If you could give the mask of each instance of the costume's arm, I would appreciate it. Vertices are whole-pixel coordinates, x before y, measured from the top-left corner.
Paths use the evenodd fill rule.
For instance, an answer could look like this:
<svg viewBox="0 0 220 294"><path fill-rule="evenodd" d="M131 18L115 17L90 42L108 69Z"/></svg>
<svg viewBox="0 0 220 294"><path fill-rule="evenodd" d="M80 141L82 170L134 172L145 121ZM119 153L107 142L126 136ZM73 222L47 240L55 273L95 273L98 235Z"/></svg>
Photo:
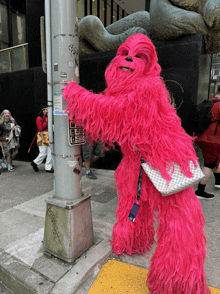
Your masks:
<svg viewBox="0 0 220 294"><path fill-rule="evenodd" d="M103 94L95 94L92 92L87 90L80 86L75 82L70 82L65 88L63 93L63 97L68 103L65 111L69 111L68 115L70 120L74 119L77 124L83 127L93 140L97 140L101 138L102 141L106 142L110 145L117 141L120 141L122 136L123 126L122 115L124 111L125 106L122 102L118 102L113 96L106 96Z"/></svg>

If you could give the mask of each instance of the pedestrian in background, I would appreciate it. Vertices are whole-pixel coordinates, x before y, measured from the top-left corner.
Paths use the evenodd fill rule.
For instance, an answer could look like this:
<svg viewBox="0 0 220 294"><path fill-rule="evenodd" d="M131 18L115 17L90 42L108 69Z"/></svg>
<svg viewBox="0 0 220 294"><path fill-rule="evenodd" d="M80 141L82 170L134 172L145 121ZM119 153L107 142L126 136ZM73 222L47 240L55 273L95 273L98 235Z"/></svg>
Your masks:
<svg viewBox="0 0 220 294"><path fill-rule="evenodd" d="M45 168L46 172L54 173L52 172L54 172L52 164L52 160L51 151L48 134L47 118L47 114L48 110L47 107L43 107L38 115L37 120L36 118L36 123L38 131L37 136L37 145L39 149L39 154L36 159L31 162L31 164L35 172L39 171L38 165L40 165L46 157Z"/></svg>
<svg viewBox="0 0 220 294"><path fill-rule="evenodd" d="M14 171L14 167L12 162L15 157L17 156L18 152L20 135L21 133L21 129L20 127L12 116L10 111L6 109L4 110L3 110L0 116L0 127L2 131L1 138L2 143L7 161L8 165L8 171Z"/></svg>
<svg viewBox="0 0 220 294"><path fill-rule="evenodd" d="M104 155L104 143L98 142L93 141L91 145L89 137L86 142L82 146L82 150L83 158L85 163L86 175L87 178L95 180L97 178L91 170L90 167L93 162L97 161L99 157L103 157Z"/></svg>
<svg viewBox="0 0 220 294"><path fill-rule="evenodd" d="M1 140L1 136L0 139L0 146L2 154L3 154L4 150ZM1 128L0 131L0 137L2 133L2 132ZM0 165L0 170L2 169L2 165ZM1 171L0 172L1 175Z"/></svg>
<svg viewBox="0 0 220 294"><path fill-rule="evenodd" d="M220 189L220 125L219 127L220 119L220 102L215 102L211 109L212 118L210 122L214 121L216 122L211 123L207 129L201 134L197 135L196 144L201 148L203 156L204 162L204 166L202 170L205 176L199 183L198 188L195 193L199 199L214 199L215 195L205 192L205 188L213 171L215 180L215 187ZM220 87L214 96L211 100L220 99Z"/></svg>

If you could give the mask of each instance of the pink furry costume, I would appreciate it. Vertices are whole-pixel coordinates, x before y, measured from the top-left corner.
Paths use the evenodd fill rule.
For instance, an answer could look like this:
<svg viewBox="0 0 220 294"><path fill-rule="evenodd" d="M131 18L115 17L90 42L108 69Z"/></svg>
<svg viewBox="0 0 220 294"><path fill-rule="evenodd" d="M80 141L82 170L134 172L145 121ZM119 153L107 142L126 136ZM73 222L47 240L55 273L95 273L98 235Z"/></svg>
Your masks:
<svg viewBox="0 0 220 294"><path fill-rule="evenodd" d="M143 171L142 185L139 204L140 208L134 223L127 218L131 209L137 198L137 186L142 157L155 168L160 170L163 177L171 179L165 169L173 162L179 163L185 175L191 176L189 169L189 160L192 160L196 165L197 159L192 143L192 139L183 129L179 118L170 103L169 94L160 75L161 69L157 62L157 57L154 46L147 36L140 34L136 34L129 37L126 42L119 47L117 54L108 67L105 73L107 88L102 94L96 94L81 87L75 82L69 83L65 88L63 94L64 99L68 101L69 118L75 117L75 122L83 127L93 140L101 139L111 145L116 141L121 147L123 158L115 173L119 199L116 213L117 219L113 229L111 242L113 252L117 254L127 253L131 255L135 253L142 254L148 250L155 241L154 218L158 219L157 238L157 245L152 258L147 281L148 286L151 294L204 294L211 293L206 284L204 269L206 239L204 235L204 218L200 202L196 197L192 187L170 196L163 197L155 188L145 173ZM156 217L154 211L159 211Z"/></svg>

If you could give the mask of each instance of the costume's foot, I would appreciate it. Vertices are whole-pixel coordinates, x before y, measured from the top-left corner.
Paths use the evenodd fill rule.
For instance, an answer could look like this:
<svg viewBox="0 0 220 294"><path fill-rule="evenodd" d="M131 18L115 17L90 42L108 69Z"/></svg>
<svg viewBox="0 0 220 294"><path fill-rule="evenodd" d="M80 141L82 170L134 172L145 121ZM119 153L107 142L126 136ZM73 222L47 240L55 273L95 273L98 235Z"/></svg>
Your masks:
<svg viewBox="0 0 220 294"><path fill-rule="evenodd" d="M8 171L12 172L13 170L14 172L14 168L12 166L8 166Z"/></svg>
<svg viewBox="0 0 220 294"><path fill-rule="evenodd" d="M53 168L50 170L46 170L46 172L53 173L54 173L54 169Z"/></svg>
<svg viewBox="0 0 220 294"><path fill-rule="evenodd" d="M39 171L37 164L32 161L31 164L31 165L36 173L37 172Z"/></svg>
<svg viewBox="0 0 220 294"><path fill-rule="evenodd" d="M86 173L86 177L90 179L93 179L94 180L98 178L90 171L89 173Z"/></svg>
<svg viewBox="0 0 220 294"><path fill-rule="evenodd" d="M135 229L132 224L131 226L130 223L134 224L129 220L127 221L129 222L121 222L123 223L118 222L114 225L112 233L112 240L110 241L112 246L112 252L116 254L116 255L120 255L125 253L131 255L135 254L136 253L140 255L145 253L146 252L151 249L151 244L152 246L155 242L154 237L154 227L149 225L148 230L146 224L145 224L142 229L139 224Z"/></svg>
<svg viewBox="0 0 220 294"><path fill-rule="evenodd" d="M198 189L195 193L198 199L205 199L209 200L215 198L215 195L208 193L204 191L202 192L198 192Z"/></svg>

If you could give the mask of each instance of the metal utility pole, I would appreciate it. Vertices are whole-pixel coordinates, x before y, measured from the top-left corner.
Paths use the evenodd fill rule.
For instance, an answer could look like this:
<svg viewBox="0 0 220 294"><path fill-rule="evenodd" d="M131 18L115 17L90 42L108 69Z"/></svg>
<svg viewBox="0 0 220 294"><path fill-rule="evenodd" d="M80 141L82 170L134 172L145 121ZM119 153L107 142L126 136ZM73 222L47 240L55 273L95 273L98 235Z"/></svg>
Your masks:
<svg viewBox="0 0 220 294"><path fill-rule="evenodd" d="M48 98L49 103L52 95L53 107L52 113L54 124L54 130L48 125L54 163L55 176L54 183L54 195L46 200L46 217L45 222L44 245L45 251L67 262L72 262L91 246L94 240L90 197L83 197L81 191L81 175L82 165L80 144L84 143L84 136L81 128L72 123L68 124L68 117L64 114L66 103L63 99L61 87L67 79L70 83L72 79L79 82L79 54L77 6L77 0L45 0L46 36L47 60ZM49 112L49 117L48 122L52 121ZM52 136L50 132L54 132Z"/></svg>

